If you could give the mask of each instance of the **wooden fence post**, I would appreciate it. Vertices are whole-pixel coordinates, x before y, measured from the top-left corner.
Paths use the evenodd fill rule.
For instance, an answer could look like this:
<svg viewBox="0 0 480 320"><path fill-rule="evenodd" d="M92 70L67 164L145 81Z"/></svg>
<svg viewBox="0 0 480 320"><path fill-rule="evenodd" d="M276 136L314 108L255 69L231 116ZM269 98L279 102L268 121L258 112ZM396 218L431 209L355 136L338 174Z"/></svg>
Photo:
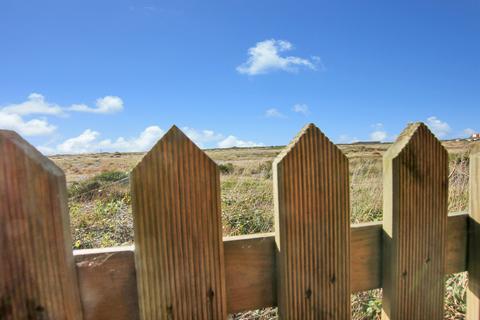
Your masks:
<svg viewBox="0 0 480 320"><path fill-rule="evenodd" d="M446 233L448 209L448 154L442 145L423 123L415 123L408 126L384 155L384 199L383 222L384 238L382 319L443 319L444 305L444 283L446 247Z"/></svg>
<svg viewBox="0 0 480 320"><path fill-rule="evenodd" d="M63 172L53 163L15 133L11 131L0 130L0 319L82 319L82 312L72 251L65 178Z"/></svg>
<svg viewBox="0 0 480 320"><path fill-rule="evenodd" d="M467 264L468 276L467 305L467 319L472 320L476 320L480 319L480 144L477 143L470 156L470 178L469 212L470 220L469 218L468 247L468 266Z"/></svg>
<svg viewBox="0 0 480 320"><path fill-rule="evenodd" d="M350 305L349 244L350 238L349 199L349 178L348 159L315 125L311 124L306 126L285 150L278 156L273 165L274 173L275 217L276 226L278 299L279 314L282 319L350 319L351 309Z"/></svg>
<svg viewBox="0 0 480 320"><path fill-rule="evenodd" d="M173 126L132 171L131 177L135 240L135 255L140 315L142 319L226 319L226 298L224 275L224 263L221 222L219 171L215 163L177 128Z"/></svg>

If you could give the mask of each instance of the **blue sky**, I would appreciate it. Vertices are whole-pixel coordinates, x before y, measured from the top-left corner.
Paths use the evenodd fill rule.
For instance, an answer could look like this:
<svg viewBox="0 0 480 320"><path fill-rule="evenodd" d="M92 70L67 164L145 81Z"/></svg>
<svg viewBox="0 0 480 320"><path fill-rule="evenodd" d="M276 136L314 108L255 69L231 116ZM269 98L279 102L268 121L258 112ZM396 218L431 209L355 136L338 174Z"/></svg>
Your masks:
<svg viewBox="0 0 480 320"><path fill-rule="evenodd" d="M71 153L101 151L130 151L147 150L173 123L182 128L202 147L216 147L287 144L305 123L313 122L335 142L349 142L357 140L393 140L410 121L426 121L435 133L443 139L463 136L480 128L480 1L278 1L260 0L186 1L103 0L99 1L49 1L1 0L0 5L0 127L16 130L45 153Z"/></svg>

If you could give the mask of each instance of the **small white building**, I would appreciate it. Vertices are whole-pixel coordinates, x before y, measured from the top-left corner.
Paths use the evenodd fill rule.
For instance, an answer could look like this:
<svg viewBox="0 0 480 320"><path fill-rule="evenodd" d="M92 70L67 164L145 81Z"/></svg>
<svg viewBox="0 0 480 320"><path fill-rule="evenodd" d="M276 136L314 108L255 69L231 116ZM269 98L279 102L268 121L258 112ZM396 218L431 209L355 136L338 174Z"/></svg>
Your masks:
<svg viewBox="0 0 480 320"><path fill-rule="evenodd" d="M473 135L472 133L471 139L474 140L480 140L480 133L474 133Z"/></svg>

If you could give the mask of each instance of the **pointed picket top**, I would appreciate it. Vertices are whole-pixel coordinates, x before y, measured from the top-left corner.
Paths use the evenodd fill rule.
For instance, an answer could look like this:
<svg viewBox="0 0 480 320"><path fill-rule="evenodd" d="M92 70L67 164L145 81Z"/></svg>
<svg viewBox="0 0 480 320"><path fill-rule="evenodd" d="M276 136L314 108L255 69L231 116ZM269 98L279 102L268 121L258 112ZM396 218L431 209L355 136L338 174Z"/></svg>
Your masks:
<svg viewBox="0 0 480 320"><path fill-rule="evenodd" d="M408 144L412 137L418 130L421 126L425 127L424 123L419 122L415 122L417 123L409 123L407 126L397 138L395 142L389 147L384 155L385 158L393 158L397 156L405 147Z"/></svg>
<svg viewBox="0 0 480 320"><path fill-rule="evenodd" d="M0 262L0 316L9 319L82 319L82 311L72 250L65 178L63 171L15 132L6 130L0 130Z"/></svg>
<svg viewBox="0 0 480 320"><path fill-rule="evenodd" d="M212 164L216 163L201 149L180 129L176 125L172 125L168 131L156 142L152 148L148 151L137 165L132 171L134 171L139 165L143 165L143 163L151 161L150 158L155 156L158 152L162 152L162 145L169 143L182 143L191 144L194 148L196 153L203 156L206 160Z"/></svg>
<svg viewBox="0 0 480 320"><path fill-rule="evenodd" d="M132 172L131 177L132 199L135 235L135 256L140 315L142 319L185 319L189 318L202 319L226 319L226 299L220 201L220 190L219 171L216 164L181 131L176 126L172 127L145 156Z"/></svg>
<svg viewBox="0 0 480 320"><path fill-rule="evenodd" d="M314 124L308 124L279 155L273 163L274 175L275 221L277 253L277 269L278 289L277 294L279 314L282 319L317 319L321 318L342 319L350 319L349 236L350 227L349 210L349 182L348 159Z"/></svg>
<svg viewBox="0 0 480 320"><path fill-rule="evenodd" d="M13 145L26 157L43 168L43 170L48 171L49 173L59 177L64 177L64 172L51 160L45 156L33 146L26 141L18 134L14 131L8 130L0 130L0 139Z"/></svg>
<svg viewBox="0 0 480 320"><path fill-rule="evenodd" d="M290 152L295 146L300 139L310 131L313 130L318 129L313 123L309 123L302 128L292 140L277 156L274 160L273 164L277 164L282 161L282 160L286 155L290 153Z"/></svg>
<svg viewBox="0 0 480 320"><path fill-rule="evenodd" d="M438 144L441 149L443 149L444 153L448 153L442 144L424 123L420 122L415 122L407 125L407 126L397 138L393 145L388 149L384 155L384 158L392 159L397 157L401 153L408 148L408 146L414 143L425 143L424 140L428 140Z"/></svg>
<svg viewBox="0 0 480 320"><path fill-rule="evenodd" d="M329 139L321 130L312 123L309 123L303 127L287 146L280 152L274 160L273 165L280 163L286 157L294 150L301 140L306 139L308 137L312 137L319 134L321 140L325 143L330 144L334 150L346 159L348 159L339 148L332 142Z"/></svg>
<svg viewBox="0 0 480 320"><path fill-rule="evenodd" d="M383 295L382 316L386 319L408 318L417 319L427 316L432 319L443 319L443 306L446 232L448 209L448 152L424 123L413 123L408 126L384 155L384 192L383 229L385 234L384 249Z"/></svg>

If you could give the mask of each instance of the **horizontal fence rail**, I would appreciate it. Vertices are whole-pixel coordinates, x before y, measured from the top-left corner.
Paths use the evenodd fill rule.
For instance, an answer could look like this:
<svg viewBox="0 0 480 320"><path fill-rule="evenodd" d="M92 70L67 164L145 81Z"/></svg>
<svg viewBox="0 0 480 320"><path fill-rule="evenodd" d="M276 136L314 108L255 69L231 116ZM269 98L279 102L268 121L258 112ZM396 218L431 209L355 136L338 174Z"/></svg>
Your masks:
<svg viewBox="0 0 480 320"><path fill-rule="evenodd" d="M448 154L440 142L423 123L415 123L408 126L383 157L383 221L350 225L350 189L348 159L314 124L307 125L273 163L275 233L222 238L221 204L219 169L212 160L175 126L164 135L133 170L130 179L135 246L72 251L65 177L63 171L14 132L0 130L0 319L12 320L21 319L227 319L227 314L277 306L280 319L351 319L350 294L379 288L383 288L382 319L442 319L444 311L445 275L468 271L467 320L478 319L480 314L480 148L477 143L470 156L470 213L448 214Z"/></svg>
<svg viewBox="0 0 480 320"><path fill-rule="evenodd" d="M86 310L85 319L105 319L105 315L114 315L113 319L138 319L136 281L134 263L134 246L110 248L75 250L74 255L77 265L82 300ZM275 237L273 233L223 238L224 246L228 313L232 313L277 306L276 294ZM352 293L382 288L382 222L351 225L350 273ZM449 214L447 227L446 274L456 273L466 271L468 214L464 213Z"/></svg>

